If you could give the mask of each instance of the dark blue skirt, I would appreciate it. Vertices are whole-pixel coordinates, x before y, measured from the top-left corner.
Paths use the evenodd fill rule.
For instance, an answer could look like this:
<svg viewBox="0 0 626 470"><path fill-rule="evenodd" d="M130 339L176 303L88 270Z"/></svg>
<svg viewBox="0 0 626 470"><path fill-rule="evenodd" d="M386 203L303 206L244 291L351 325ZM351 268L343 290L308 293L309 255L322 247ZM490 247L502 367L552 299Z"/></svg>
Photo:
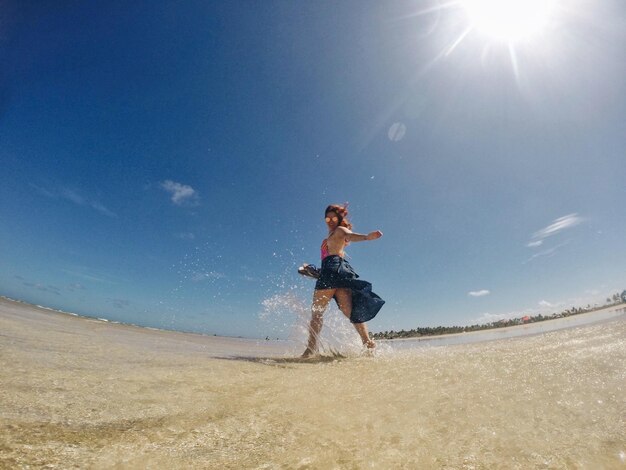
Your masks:
<svg viewBox="0 0 626 470"><path fill-rule="evenodd" d="M320 276L316 283L315 288L317 290L340 288L346 288L351 289L352 295L352 310L350 320L353 323L361 323L366 322L375 317L385 302L379 296L372 292L372 287L371 283L359 279L358 275L346 260L337 255L332 255L325 258L322 262Z"/></svg>

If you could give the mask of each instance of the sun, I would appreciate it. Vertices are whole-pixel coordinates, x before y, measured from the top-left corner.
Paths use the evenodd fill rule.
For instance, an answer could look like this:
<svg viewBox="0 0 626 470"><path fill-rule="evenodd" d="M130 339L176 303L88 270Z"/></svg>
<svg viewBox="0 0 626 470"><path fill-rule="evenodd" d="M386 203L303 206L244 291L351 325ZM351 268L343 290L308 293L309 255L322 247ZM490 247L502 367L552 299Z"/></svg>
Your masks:
<svg viewBox="0 0 626 470"><path fill-rule="evenodd" d="M554 8L555 0L461 0L462 5L466 11L473 29L485 35L502 42L515 43L531 39L540 33L548 23Z"/></svg>

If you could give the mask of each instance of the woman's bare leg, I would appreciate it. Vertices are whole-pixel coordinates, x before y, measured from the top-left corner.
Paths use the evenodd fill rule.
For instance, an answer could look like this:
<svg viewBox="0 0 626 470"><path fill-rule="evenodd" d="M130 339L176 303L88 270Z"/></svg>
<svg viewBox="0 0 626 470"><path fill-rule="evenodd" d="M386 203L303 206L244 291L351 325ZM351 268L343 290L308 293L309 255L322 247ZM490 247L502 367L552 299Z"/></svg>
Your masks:
<svg viewBox="0 0 626 470"><path fill-rule="evenodd" d="M340 309L348 319L350 319L352 310L352 293L350 289L340 288L342 289L337 289L335 294ZM366 323L353 323L353 324L359 335L363 343L367 348L372 349L376 347L375 342L370 338Z"/></svg>
<svg viewBox="0 0 626 470"><path fill-rule="evenodd" d="M312 315L309 327L309 337L307 347L302 356L305 358L311 356L317 352L317 343L323 324L323 315L330 301L333 297L335 293L335 289L326 289L322 290L315 290L311 309Z"/></svg>

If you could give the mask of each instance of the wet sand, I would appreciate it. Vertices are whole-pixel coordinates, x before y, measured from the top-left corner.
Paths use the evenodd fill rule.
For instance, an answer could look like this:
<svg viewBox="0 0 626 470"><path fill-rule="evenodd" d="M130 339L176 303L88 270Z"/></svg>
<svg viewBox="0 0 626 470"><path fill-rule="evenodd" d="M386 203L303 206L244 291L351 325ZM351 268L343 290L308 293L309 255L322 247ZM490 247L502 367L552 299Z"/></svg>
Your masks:
<svg viewBox="0 0 626 470"><path fill-rule="evenodd" d="M604 322L525 337L480 343L396 351L383 346L376 357L329 358L305 363L284 356L292 346L282 343L194 335L119 325L56 313L0 299L0 468L321 468L591 468L626 468L626 323L623 315Z"/></svg>

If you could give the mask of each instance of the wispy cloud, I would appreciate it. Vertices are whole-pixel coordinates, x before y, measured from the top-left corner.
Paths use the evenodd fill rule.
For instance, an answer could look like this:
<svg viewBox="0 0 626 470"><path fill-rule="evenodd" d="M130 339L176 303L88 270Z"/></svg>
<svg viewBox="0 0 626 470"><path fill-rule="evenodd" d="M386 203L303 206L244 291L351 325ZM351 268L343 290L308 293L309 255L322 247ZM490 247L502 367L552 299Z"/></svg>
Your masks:
<svg viewBox="0 0 626 470"><path fill-rule="evenodd" d="M180 206L185 205L195 205L199 204L199 193L190 186L169 180L165 180L160 184L161 188L170 193L172 202L175 204Z"/></svg>
<svg viewBox="0 0 626 470"><path fill-rule="evenodd" d="M579 225L584 219L576 213L573 213L568 215L555 219L551 224L533 234L530 241L527 246L530 247L535 247L540 246L543 242L543 240L575 226Z"/></svg>
<svg viewBox="0 0 626 470"><path fill-rule="evenodd" d="M95 273L89 268L80 266L76 266L71 269L61 269L61 271L67 274L78 277L85 280L99 282L99 283L118 284L119 280L108 279L103 275L99 273Z"/></svg>
<svg viewBox="0 0 626 470"><path fill-rule="evenodd" d="M95 201L91 201L93 202L89 202L89 204L92 208L105 215L112 218L116 218L117 214L111 211L107 208L101 204Z"/></svg>
<svg viewBox="0 0 626 470"><path fill-rule="evenodd" d="M41 187L31 183L28 185L36 191L39 194L51 199L62 199L73 203L80 206L89 207L101 213L102 214L112 218L116 218L117 214L110 210L98 201L86 197L74 189L64 187L57 189L53 189Z"/></svg>
<svg viewBox="0 0 626 470"><path fill-rule="evenodd" d="M62 188L60 192L61 197L74 203L78 205L85 205L86 203L84 198L74 190L66 188Z"/></svg>
<svg viewBox="0 0 626 470"><path fill-rule="evenodd" d="M529 248L537 248L544 245L546 239L578 225L584 221L584 218L580 217L577 213L572 213L556 219L552 223L540 230L534 233L526 246ZM568 244L570 240L568 240L555 246L536 253L522 263L525 264L541 257L549 257L554 255L558 249Z"/></svg>
<svg viewBox="0 0 626 470"><path fill-rule="evenodd" d="M542 257L550 257L554 255L558 249L568 244L569 240L566 241L553 247L534 254L529 258L521 264L525 264L537 258Z"/></svg>
<svg viewBox="0 0 626 470"><path fill-rule="evenodd" d="M481 290L477 291L472 291L468 292L468 295L472 297L480 297L485 296L490 294L490 291L488 290Z"/></svg>

